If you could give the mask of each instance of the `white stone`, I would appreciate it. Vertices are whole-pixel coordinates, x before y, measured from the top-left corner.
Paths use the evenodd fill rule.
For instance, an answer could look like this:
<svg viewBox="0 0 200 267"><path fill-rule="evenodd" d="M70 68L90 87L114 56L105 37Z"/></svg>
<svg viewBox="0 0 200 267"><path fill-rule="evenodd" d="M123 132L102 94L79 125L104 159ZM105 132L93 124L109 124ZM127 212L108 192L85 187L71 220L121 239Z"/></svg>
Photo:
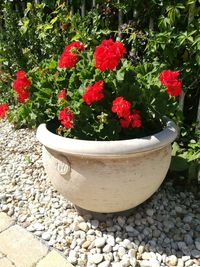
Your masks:
<svg viewBox="0 0 200 267"><path fill-rule="evenodd" d="M32 225L31 225L26 228L29 232L34 232L35 230L34 226Z"/></svg>
<svg viewBox="0 0 200 267"><path fill-rule="evenodd" d="M121 259L122 259L123 256L126 252L125 248L121 246L119 246L118 250L118 254Z"/></svg>
<svg viewBox="0 0 200 267"><path fill-rule="evenodd" d="M153 258L151 257L153 257L151 252L144 252L142 255L142 259L145 260L149 260Z"/></svg>
<svg viewBox="0 0 200 267"><path fill-rule="evenodd" d="M42 235L42 239L47 240L45 241L49 241L51 237L51 234L48 232L44 232Z"/></svg>
<svg viewBox="0 0 200 267"><path fill-rule="evenodd" d="M80 222L78 226L80 227L78 228L85 232L89 229L88 225L86 224L88 223L82 222L81 223Z"/></svg>
<svg viewBox="0 0 200 267"><path fill-rule="evenodd" d="M103 254L98 253L98 254L91 255L91 259L93 263L97 264L101 262L103 259Z"/></svg>
<svg viewBox="0 0 200 267"><path fill-rule="evenodd" d="M129 267L130 265L130 260L127 254L126 254L124 255L123 256L121 262L123 266L124 267Z"/></svg>
<svg viewBox="0 0 200 267"><path fill-rule="evenodd" d="M112 247L113 251L118 251L119 247L119 244L116 244L113 248Z"/></svg>
<svg viewBox="0 0 200 267"><path fill-rule="evenodd" d="M122 263L117 262L113 262L115 263L112 263L112 267L123 267Z"/></svg>
<svg viewBox="0 0 200 267"><path fill-rule="evenodd" d="M132 267L135 267L137 263L137 262L136 258L132 257L131 259L130 257L130 263Z"/></svg>
<svg viewBox="0 0 200 267"><path fill-rule="evenodd" d="M135 258L136 254L137 254L137 250L135 249L130 249L128 252L129 257L131 258Z"/></svg>
<svg viewBox="0 0 200 267"><path fill-rule="evenodd" d="M99 264L98 263L98 267L109 267L110 265L110 261L106 261L102 262Z"/></svg>
<svg viewBox="0 0 200 267"><path fill-rule="evenodd" d="M184 261L182 259L178 259L177 267L184 267Z"/></svg>
<svg viewBox="0 0 200 267"><path fill-rule="evenodd" d="M166 260L168 264L172 266L176 266L178 261L177 257L174 255L170 255L172 256L169 256Z"/></svg>
<svg viewBox="0 0 200 267"><path fill-rule="evenodd" d="M108 244L106 244L103 249L103 252L106 253L113 251L112 250L112 246Z"/></svg>
<svg viewBox="0 0 200 267"><path fill-rule="evenodd" d="M104 259L107 261L112 261L113 259L113 255L110 251L110 253L105 253L104 255Z"/></svg>
<svg viewBox="0 0 200 267"><path fill-rule="evenodd" d="M140 262L140 266L143 267L152 267L151 262L148 260L141 260Z"/></svg>
<svg viewBox="0 0 200 267"><path fill-rule="evenodd" d="M185 267L189 267L193 265L194 261L191 259L187 260L185 263Z"/></svg>
<svg viewBox="0 0 200 267"><path fill-rule="evenodd" d="M129 239L125 239L119 244L125 247L126 248L131 249L133 246L130 240Z"/></svg>
<svg viewBox="0 0 200 267"><path fill-rule="evenodd" d="M70 256L66 259L72 264L76 264L77 260L77 258L73 256Z"/></svg>
<svg viewBox="0 0 200 267"><path fill-rule="evenodd" d="M113 247L115 244L115 240L113 236L109 236L106 241L107 243L108 244Z"/></svg>
<svg viewBox="0 0 200 267"><path fill-rule="evenodd" d="M75 248L77 244L77 240L73 239L75 240L72 240L72 244L71 242L70 248L73 249ZM82 242L78 243L81 244L81 243ZM81 239L81 241L82 241L82 240ZM84 243L84 240L83 241Z"/></svg>
<svg viewBox="0 0 200 267"><path fill-rule="evenodd" d="M152 258L148 261L150 262L151 266L156 267L160 267L160 262L154 258Z"/></svg>
<svg viewBox="0 0 200 267"><path fill-rule="evenodd" d="M36 231L40 231L44 230L44 225L40 223L35 223L33 226Z"/></svg>
<svg viewBox="0 0 200 267"><path fill-rule="evenodd" d="M104 246L106 242L106 239L104 237L100 237L96 239L95 242L95 246L99 248Z"/></svg>

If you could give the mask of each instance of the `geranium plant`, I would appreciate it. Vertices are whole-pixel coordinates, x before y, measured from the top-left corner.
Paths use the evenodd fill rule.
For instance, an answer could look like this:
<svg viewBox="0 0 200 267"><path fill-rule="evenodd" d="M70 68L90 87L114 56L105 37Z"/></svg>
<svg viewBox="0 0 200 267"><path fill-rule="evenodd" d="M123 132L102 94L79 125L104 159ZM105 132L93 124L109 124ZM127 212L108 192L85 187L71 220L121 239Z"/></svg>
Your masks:
<svg viewBox="0 0 200 267"><path fill-rule="evenodd" d="M10 119L16 122L19 120L25 124L36 125L42 122L51 122L50 127L59 134L68 137L91 140L119 140L145 136L160 131L164 125L162 121L163 116L174 117L178 111L178 104L177 97L182 93L182 83L179 77L180 73L176 70L163 70L165 66L156 66L149 63L133 66L128 59L128 53L122 42L109 39L104 41L95 48L77 41L71 43L64 48L63 52L58 58L43 62L40 67L30 70L27 74L21 70L17 72L16 77L12 84L13 89L19 102L17 110L10 111Z"/></svg>

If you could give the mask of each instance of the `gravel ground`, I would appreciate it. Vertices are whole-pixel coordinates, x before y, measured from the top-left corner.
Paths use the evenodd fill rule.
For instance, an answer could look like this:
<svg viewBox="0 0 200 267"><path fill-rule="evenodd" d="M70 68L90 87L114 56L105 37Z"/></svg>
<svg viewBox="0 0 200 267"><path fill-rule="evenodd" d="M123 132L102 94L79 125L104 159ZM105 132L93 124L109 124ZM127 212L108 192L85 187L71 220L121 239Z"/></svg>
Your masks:
<svg viewBox="0 0 200 267"><path fill-rule="evenodd" d="M24 129L15 131L6 121L0 121L0 211L4 211L29 231L46 241L49 245L61 251L74 266L107 267L120 267L139 266L143 267L176 266L183 267L194 266L200 266L200 200L196 199L191 192L176 192L169 181L164 183L159 191L149 200L135 209L131 216L107 215L104 221L100 221L88 215L84 217L80 216L69 201L65 200L59 193L54 190L47 178L42 165L41 156L41 146L35 138L35 131Z"/></svg>

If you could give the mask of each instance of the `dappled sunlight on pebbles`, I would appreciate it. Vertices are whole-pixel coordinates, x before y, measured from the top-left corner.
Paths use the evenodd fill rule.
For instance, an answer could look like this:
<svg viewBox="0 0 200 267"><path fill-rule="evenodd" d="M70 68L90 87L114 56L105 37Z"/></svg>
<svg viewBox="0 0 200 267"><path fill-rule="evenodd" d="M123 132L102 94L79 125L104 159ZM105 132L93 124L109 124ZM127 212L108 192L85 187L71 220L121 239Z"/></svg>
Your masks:
<svg viewBox="0 0 200 267"><path fill-rule="evenodd" d="M165 183L153 197L145 203L134 209L133 214L129 216L107 215L103 222L89 216L83 217L78 214L73 205L53 189L44 171L41 158L41 146L36 139L34 130L21 129L16 131L5 121L0 121L0 211L4 211L26 229L63 253L74 266L107 267L111 266L116 267L140 266L144 267L171 266L185 267L194 266L200 266L200 203L191 192L175 192L170 182Z"/></svg>

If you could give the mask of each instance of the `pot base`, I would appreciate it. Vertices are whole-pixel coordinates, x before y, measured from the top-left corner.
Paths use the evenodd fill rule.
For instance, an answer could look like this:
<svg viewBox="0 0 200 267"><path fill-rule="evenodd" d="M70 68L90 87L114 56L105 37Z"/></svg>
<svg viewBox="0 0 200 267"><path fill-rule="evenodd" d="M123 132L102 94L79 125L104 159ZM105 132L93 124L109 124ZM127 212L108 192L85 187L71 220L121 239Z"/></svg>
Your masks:
<svg viewBox="0 0 200 267"><path fill-rule="evenodd" d="M74 205L75 210L79 213L79 215L83 217L87 220L88 219L95 219L99 221L105 221L109 218L113 218L115 216L130 216L134 214L135 212L135 208L131 208L131 209L119 212L109 213L103 213L90 211L82 208L76 205Z"/></svg>

